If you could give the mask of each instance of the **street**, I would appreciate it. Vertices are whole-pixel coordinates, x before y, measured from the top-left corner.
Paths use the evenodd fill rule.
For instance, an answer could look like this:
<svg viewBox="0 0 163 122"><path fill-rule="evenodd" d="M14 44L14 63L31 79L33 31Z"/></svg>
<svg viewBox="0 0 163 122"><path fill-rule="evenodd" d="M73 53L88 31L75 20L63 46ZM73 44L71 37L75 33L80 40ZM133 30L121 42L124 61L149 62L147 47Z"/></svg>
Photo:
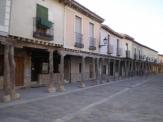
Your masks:
<svg viewBox="0 0 163 122"><path fill-rule="evenodd" d="M163 122L163 75L152 75L154 76L142 77L138 77L130 79L115 81L106 84L102 84L94 86L87 88L79 88L81 89L74 92L64 93L57 96L47 97L26 102L18 104L1 107L0 105L0 122Z"/></svg>

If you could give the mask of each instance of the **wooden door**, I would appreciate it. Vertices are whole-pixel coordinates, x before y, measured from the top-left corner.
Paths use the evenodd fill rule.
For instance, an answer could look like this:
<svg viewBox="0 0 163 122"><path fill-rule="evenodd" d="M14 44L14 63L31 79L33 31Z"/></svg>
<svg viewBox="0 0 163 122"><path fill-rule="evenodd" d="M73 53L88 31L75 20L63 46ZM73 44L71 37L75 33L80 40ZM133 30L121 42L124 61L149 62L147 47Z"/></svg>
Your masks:
<svg viewBox="0 0 163 122"><path fill-rule="evenodd" d="M24 84L24 58L22 57L15 57L16 67L16 81L15 85L18 86L23 86Z"/></svg>

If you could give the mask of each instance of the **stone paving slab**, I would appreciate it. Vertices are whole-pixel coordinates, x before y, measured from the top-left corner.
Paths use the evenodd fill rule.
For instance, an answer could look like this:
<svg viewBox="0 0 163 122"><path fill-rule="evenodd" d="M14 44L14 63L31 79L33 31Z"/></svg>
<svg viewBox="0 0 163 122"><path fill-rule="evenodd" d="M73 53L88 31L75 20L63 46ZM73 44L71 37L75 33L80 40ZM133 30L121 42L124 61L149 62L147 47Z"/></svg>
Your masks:
<svg viewBox="0 0 163 122"><path fill-rule="evenodd" d="M162 114L163 109L158 107L162 105L163 98L159 96L162 95L163 91L162 86L163 88L163 84L161 80L163 76L158 76L153 76L146 78L139 78L128 80L111 82L110 84L99 85L99 86L88 88L83 89L79 91L71 92L56 96L52 96L48 98L44 98L39 100L34 100L26 103L18 104L13 105L0 108L0 122L5 122L9 120L15 122L19 122L20 120L30 122L62 122L64 121L63 117L68 118L65 122L125 122L146 122L146 119L150 121L154 119L159 120L157 119L163 120L163 118L160 118ZM155 112L145 115L146 109L150 112L150 110ZM160 115L156 114L153 113L159 111ZM153 106L150 108L149 106ZM136 121L141 120L143 121Z"/></svg>

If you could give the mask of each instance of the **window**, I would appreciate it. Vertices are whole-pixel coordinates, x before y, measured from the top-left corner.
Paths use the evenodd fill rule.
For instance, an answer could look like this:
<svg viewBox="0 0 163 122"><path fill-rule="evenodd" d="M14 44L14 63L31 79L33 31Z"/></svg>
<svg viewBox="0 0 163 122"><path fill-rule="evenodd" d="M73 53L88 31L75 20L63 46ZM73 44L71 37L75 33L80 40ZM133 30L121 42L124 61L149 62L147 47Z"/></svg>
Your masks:
<svg viewBox="0 0 163 122"><path fill-rule="evenodd" d="M78 48L83 48L84 46L84 44L82 42L82 35L83 37L82 32L82 19L80 17L76 16L75 16L75 45L74 46Z"/></svg>
<svg viewBox="0 0 163 122"><path fill-rule="evenodd" d="M0 55L0 76L3 76L4 72L3 74L4 70L4 59L2 55Z"/></svg>
<svg viewBox="0 0 163 122"><path fill-rule="evenodd" d="M89 23L89 37L92 37L93 39L94 35L94 24L93 23Z"/></svg>
<svg viewBox="0 0 163 122"><path fill-rule="evenodd" d="M126 43L126 49L128 52L128 43Z"/></svg>
<svg viewBox="0 0 163 122"><path fill-rule="evenodd" d="M82 28L82 24L81 26L82 22L81 24L82 19L80 17L76 16L75 19L76 17L75 22L75 32L81 34Z"/></svg>
<svg viewBox="0 0 163 122"><path fill-rule="evenodd" d="M141 55L141 51L139 49L139 59Z"/></svg>
<svg viewBox="0 0 163 122"><path fill-rule="evenodd" d="M135 56L136 54L136 47L135 49Z"/></svg>
<svg viewBox="0 0 163 122"><path fill-rule="evenodd" d="M53 22L49 21L48 18L49 18L48 15L48 8L45 7L38 4L37 3L36 10L36 16L34 20L34 31L33 36L36 38L38 38L51 41L51 39L52 41L54 36L53 27Z"/></svg>
<svg viewBox="0 0 163 122"><path fill-rule="evenodd" d="M79 64L79 73L81 73L82 68L82 64L80 62Z"/></svg>
<svg viewBox="0 0 163 122"><path fill-rule="evenodd" d="M119 39L117 39L117 56L120 54L119 49Z"/></svg>
<svg viewBox="0 0 163 122"><path fill-rule="evenodd" d="M45 29L47 29L51 27L52 26L52 22L48 21L48 8L45 7L38 4L37 5L37 10L36 14L37 18L37 24L40 28Z"/></svg>

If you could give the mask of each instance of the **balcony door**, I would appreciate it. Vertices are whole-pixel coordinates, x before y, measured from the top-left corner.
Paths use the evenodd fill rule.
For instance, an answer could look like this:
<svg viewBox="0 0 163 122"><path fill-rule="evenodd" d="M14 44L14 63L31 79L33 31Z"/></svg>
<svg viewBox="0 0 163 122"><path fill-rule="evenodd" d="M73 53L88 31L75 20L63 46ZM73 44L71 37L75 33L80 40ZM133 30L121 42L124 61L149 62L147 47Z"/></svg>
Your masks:
<svg viewBox="0 0 163 122"><path fill-rule="evenodd" d="M75 23L75 31L76 33L80 33L81 35L82 27L82 19L80 17L76 16Z"/></svg>
<svg viewBox="0 0 163 122"><path fill-rule="evenodd" d="M82 19L80 17L76 16L75 21L75 30L76 38L76 42L81 43L82 39L81 41L82 33L81 35L82 31Z"/></svg>
<svg viewBox="0 0 163 122"><path fill-rule="evenodd" d="M94 37L94 24L93 23L89 23L89 37L92 38Z"/></svg>

